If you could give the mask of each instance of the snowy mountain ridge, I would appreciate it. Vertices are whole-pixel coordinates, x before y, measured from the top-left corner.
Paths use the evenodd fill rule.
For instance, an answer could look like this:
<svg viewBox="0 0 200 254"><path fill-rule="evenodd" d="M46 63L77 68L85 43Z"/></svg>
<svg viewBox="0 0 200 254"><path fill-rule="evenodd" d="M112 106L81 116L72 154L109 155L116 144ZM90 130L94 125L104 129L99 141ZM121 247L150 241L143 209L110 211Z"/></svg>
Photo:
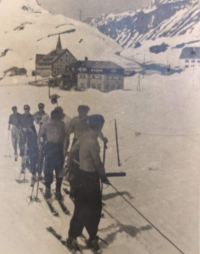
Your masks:
<svg viewBox="0 0 200 254"><path fill-rule="evenodd" d="M104 34L111 37L113 39L124 48L128 48L137 46L137 44L147 40L154 40L160 38L172 37L181 36L186 34L193 35L198 35L200 28L200 5L199 1L195 0L178 0L174 1L168 0L163 0L157 1L155 0L149 5L142 9L131 12L122 13L117 15L113 14L103 15L99 17L91 19L88 23L93 26L96 27Z"/></svg>

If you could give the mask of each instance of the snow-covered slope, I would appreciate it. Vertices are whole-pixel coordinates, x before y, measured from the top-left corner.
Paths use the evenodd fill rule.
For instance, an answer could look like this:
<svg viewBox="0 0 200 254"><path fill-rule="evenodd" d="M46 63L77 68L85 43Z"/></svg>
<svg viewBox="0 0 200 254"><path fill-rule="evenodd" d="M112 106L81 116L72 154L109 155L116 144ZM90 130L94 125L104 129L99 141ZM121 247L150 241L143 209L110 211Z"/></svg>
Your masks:
<svg viewBox="0 0 200 254"><path fill-rule="evenodd" d="M147 6L143 9L132 12L115 15L114 14L104 15L93 19L89 21L89 24L96 27L103 33L111 37L123 47L125 48L134 47L138 47L141 42L148 40L154 40L158 38L167 37L179 37L181 42L181 35L195 36L199 35L200 29L200 4L198 0L161 0L159 1L154 1L151 5Z"/></svg>
<svg viewBox="0 0 200 254"><path fill-rule="evenodd" d="M35 69L35 57L36 53L42 54L46 54L55 49L58 36L60 33L63 48L68 48L76 58L82 60L86 55L89 59L102 60L112 60L117 63L122 65L124 64L123 59L115 55L115 52L120 50L121 48L116 42L102 34L95 28L93 28L88 25L60 15L53 15L39 6L36 0L2 0L0 3L0 36L1 40L0 47L0 77L2 77L4 71L14 66L20 67L25 67L28 71L29 76L31 71Z"/></svg>
<svg viewBox="0 0 200 254"><path fill-rule="evenodd" d="M55 88L52 92L60 95L59 104L71 118L77 114L77 105L86 104L91 108L90 114L100 113L104 115L106 121L103 132L109 140L106 156L106 172L126 172L128 176L121 178L110 178L111 183L164 234L186 254L199 254L199 207L200 129L199 125L200 119L200 86L199 82L200 76L198 69L194 71L189 69L183 73L165 77L158 75L154 75L150 78L141 79L141 91L137 93L137 84L138 76L125 79L125 88L131 91L114 91L110 93L103 93L91 89L84 92L67 92ZM8 154L8 140L7 121L13 105L18 105L19 112L23 112L23 105L29 103L33 114L37 109L37 104L42 101L46 106L46 112L50 113L54 107L48 97L48 91L46 87L40 88L22 85L23 86L0 87L0 113L1 117L0 128L0 205L0 254L70 254L68 250L46 231L46 227L53 226L66 239L71 216L66 216L59 207L57 201L53 201L54 206L58 211L61 217L53 217L40 193L41 203L33 203L29 206L26 201L31 192L29 184L16 184L15 179L19 177L20 167L20 161L14 162L13 158L5 158L4 155ZM105 216L101 221L98 234L109 243L109 247L102 243L103 254L181 254L178 250L164 238L145 220L133 209L110 187L103 189L105 206L103 212ZM114 124L114 119L117 119L121 167L117 166ZM74 207L69 197L65 196L65 203L72 215ZM91 254L92 252L84 248L86 244L78 238L79 243L83 246L83 254ZM27 178L30 180L30 173Z"/></svg>

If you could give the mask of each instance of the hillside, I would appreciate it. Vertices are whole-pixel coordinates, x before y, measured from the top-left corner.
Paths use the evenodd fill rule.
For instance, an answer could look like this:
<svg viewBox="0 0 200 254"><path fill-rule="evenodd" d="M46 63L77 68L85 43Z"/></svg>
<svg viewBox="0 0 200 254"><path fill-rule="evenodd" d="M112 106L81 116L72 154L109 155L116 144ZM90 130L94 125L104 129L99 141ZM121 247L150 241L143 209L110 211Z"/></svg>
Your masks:
<svg viewBox="0 0 200 254"><path fill-rule="evenodd" d="M93 28L86 24L65 17L61 15L53 15L39 6L36 0L2 0L0 3L0 35L1 39L0 50L0 63L1 67L0 72L0 77L3 77L3 72L8 69L14 66L21 68L27 68L29 77L31 75L31 71L35 69L35 57L36 53L41 54L46 54L55 48L58 36L60 33L63 48L68 48L76 58L82 60L86 55L89 59L96 60L112 60L121 65L126 65L130 61L124 60L120 57L115 55L115 51L120 51L121 47L111 39L103 35L95 28Z"/></svg>

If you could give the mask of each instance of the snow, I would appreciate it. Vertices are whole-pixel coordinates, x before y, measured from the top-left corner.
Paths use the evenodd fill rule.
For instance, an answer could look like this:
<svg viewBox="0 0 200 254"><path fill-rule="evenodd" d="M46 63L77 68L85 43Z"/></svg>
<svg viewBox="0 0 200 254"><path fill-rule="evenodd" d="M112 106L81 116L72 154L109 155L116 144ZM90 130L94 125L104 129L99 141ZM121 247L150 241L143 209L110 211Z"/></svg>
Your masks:
<svg viewBox="0 0 200 254"><path fill-rule="evenodd" d="M0 54L6 50L4 49L11 49L4 57L0 57L0 65L2 66L0 70L0 77L3 77L3 72L8 69L15 66L20 68L25 67L28 71L28 75L31 76L31 72L35 69L35 58L36 54L46 54L55 49L59 33L62 33L74 29L76 30L71 33L66 33L61 35L61 40L63 48L68 48L73 55L79 60L83 60L86 56L91 60L110 60L123 66L131 62L115 55L115 51L121 51L121 47L111 39L102 34L95 28L93 28L88 25L60 15L53 16L52 14L38 6L36 0L3 0L0 4L0 25L0 35L1 39ZM26 10L22 9L23 5L28 9ZM22 27L22 30L15 28ZM78 42L82 39L82 43Z"/></svg>
<svg viewBox="0 0 200 254"><path fill-rule="evenodd" d="M60 95L59 103L69 117L77 116L77 105L86 104L91 108L90 114L103 114L106 120L103 132L109 140L106 156L106 172L127 172L127 177L110 179L111 183L123 194L125 198L143 214L164 234L186 254L199 254L199 205L200 129L199 125L200 119L200 73L198 68L188 69L178 74L164 76L157 74L125 78L125 90L102 93L96 90L90 89L84 92L64 91L57 88L52 89L52 93ZM121 65L139 69L137 62L144 63L144 53L146 63L161 64L169 64L174 67L179 65L179 57L181 49L175 49L176 45L199 39L197 25L193 32L195 36L188 39L188 35L171 38L159 38L154 41L142 41L142 46L136 49L125 49L120 57L113 54L123 49L109 38L87 25L60 15L54 16L40 7L35 0L1 0L0 5L0 34L1 40L0 53L10 48L5 57L0 58L1 71L0 78L4 70L14 66L27 68L29 73L28 77L6 77L0 81L0 113L1 117L0 130L0 183L0 237L1 241L0 254L62 254L70 252L46 231L46 227L52 226L65 238L67 237L71 216L65 216L55 200L52 203L59 212L60 218L53 217L40 193L41 203L27 203L31 190L29 183L20 185L15 182L19 175L20 169L20 160L14 163L14 158L5 157L10 149L12 155L10 135L7 129L8 118L11 113L11 107L17 105L19 112L23 112L23 104L30 104L32 113L36 112L38 103L43 101L49 114L54 107L48 99L48 87L31 87L27 83L35 79L29 74L35 67L35 53L45 54L54 49L57 41L57 36L48 37L48 35L73 29L77 32L61 35L62 45L67 48L81 60L86 54L89 58L111 60ZM103 190L105 206L103 211L105 218L101 219L98 235L109 243L108 247L102 244L103 254L176 254L181 253L164 238L143 218L120 197L111 186ZM114 126L114 119L117 119L121 167L117 167ZM163 43L170 45L166 52L157 55L149 52L149 47ZM65 195L65 203L72 215L73 211L73 202ZM25 26L23 30L13 30L21 25ZM139 77L141 90L137 93L137 88ZM90 254L89 250L83 248L83 254ZM79 239L81 246L86 244ZM20 9L24 5L28 10ZM195 46L198 42L189 44ZM80 45L80 39L84 39ZM27 174L29 181L31 176Z"/></svg>
<svg viewBox="0 0 200 254"><path fill-rule="evenodd" d="M84 92L67 92L54 88L52 92L61 95L59 103L70 117L77 115L77 105L86 104L90 106L91 114L98 113L103 114L106 120L103 134L109 138L109 143L106 158L106 166L107 172L126 172L127 176L123 178L114 178L110 180L115 187L157 227L185 253L192 254L199 254L199 176L200 130L199 126L200 118L200 97L199 72L197 68L194 73L189 69L181 74L176 74L172 76L165 76L156 75L141 77L141 92L136 91L138 76L125 79L125 91L114 91L110 93L102 93L91 89ZM39 193L42 203L33 203L29 205L26 200L31 190L29 184L19 185L15 181L19 174L20 162L14 162L12 158L3 157L7 152L6 147L8 135L7 122L12 106L17 105L21 113L23 105L28 103L31 107L31 112L36 112L38 102L44 102L48 113L52 110L53 106L48 99L48 91L47 87L39 88L24 85L16 86L0 86L0 99L1 103L0 112L1 116L0 151L1 161L0 184L0 200L1 204L0 215L0 235L2 242L0 246L0 254L30 254L35 253L42 254L69 253L64 247L46 231L46 227L53 226L63 237L67 237L71 217L63 214L55 200L53 204L60 213L60 217L56 218L51 215L45 202ZM109 246L102 245L104 254L112 253L119 254L148 254L152 253L167 254L173 254L180 253L135 211L116 194L112 187L104 189L104 201L106 205L103 211L105 215L100 224L99 236L108 241ZM117 119L118 127L121 167L118 168L115 148L114 119ZM73 204L66 195L65 202L72 215L73 209ZM84 249L82 253L86 254L90 251ZM85 244L79 239L81 246Z"/></svg>

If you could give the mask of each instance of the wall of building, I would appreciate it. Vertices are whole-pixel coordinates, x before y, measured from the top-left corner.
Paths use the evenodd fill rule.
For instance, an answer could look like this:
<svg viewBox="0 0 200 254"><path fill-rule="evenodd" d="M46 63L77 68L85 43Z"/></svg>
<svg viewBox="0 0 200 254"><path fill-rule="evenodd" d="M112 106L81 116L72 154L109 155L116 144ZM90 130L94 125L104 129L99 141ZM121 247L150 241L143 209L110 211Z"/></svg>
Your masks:
<svg viewBox="0 0 200 254"><path fill-rule="evenodd" d="M47 77L51 76L51 66L49 65L50 66L44 65L37 65L36 68L37 68L36 71L36 75L43 77Z"/></svg>
<svg viewBox="0 0 200 254"><path fill-rule="evenodd" d="M109 91L121 89L124 89L124 77L123 75L119 75L115 74L117 75L107 75L107 88L105 88Z"/></svg>
<svg viewBox="0 0 200 254"><path fill-rule="evenodd" d="M88 89L89 87L89 74L85 73L79 73L77 74L78 76L77 86L78 90L82 91Z"/></svg>
<svg viewBox="0 0 200 254"><path fill-rule="evenodd" d="M182 68L186 68L200 66L200 59L180 59L180 67Z"/></svg>
<svg viewBox="0 0 200 254"><path fill-rule="evenodd" d="M59 58L53 65L52 72L52 76L56 76L60 74L64 73L66 65L69 65L75 62L76 60L71 53L67 51L66 53L62 55L63 56Z"/></svg>
<svg viewBox="0 0 200 254"><path fill-rule="evenodd" d="M79 73L78 76L78 90L85 90L89 88L91 88L99 90L103 92L108 92L113 90L124 89L124 77L121 75L116 75L118 74L113 75L101 74L91 74Z"/></svg>

